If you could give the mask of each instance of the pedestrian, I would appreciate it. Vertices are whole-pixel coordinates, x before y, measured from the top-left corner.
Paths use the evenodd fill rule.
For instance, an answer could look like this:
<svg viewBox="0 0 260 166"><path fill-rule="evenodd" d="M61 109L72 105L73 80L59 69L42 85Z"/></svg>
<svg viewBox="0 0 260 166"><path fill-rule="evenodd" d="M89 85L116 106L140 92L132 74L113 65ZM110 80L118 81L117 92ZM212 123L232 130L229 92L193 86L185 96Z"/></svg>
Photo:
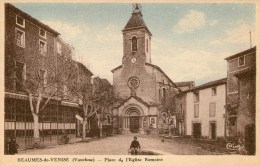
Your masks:
<svg viewBox="0 0 260 166"><path fill-rule="evenodd" d="M138 149L139 149L140 151L141 147L138 141L137 142L137 137L135 136L133 141L132 142L130 146L131 154L132 155L137 155Z"/></svg>
<svg viewBox="0 0 260 166"><path fill-rule="evenodd" d="M17 149L19 146L16 142L16 141L15 137L12 137L10 142L9 145L9 154L13 155L17 153L18 153Z"/></svg>
<svg viewBox="0 0 260 166"><path fill-rule="evenodd" d="M4 142L5 142L4 145L4 154L8 155L9 153L10 142L11 140L9 136L8 138L6 138Z"/></svg>

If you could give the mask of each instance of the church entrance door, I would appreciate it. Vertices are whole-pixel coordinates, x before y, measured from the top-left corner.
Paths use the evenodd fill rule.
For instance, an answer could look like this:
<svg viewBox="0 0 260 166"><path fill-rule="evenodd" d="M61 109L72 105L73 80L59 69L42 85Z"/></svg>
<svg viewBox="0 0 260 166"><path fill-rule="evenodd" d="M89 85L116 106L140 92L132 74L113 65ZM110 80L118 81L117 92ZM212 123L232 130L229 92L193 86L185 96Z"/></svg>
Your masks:
<svg viewBox="0 0 260 166"><path fill-rule="evenodd" d="M139 129L139 117L137 116L131 116L130 119L130 131L133 133L138 133Z"/></svg>
<svg viewBox="0 0 260 166"><path fill-rule="evenodd" d="M128 109L127 108L126 115L128 115L129 121L129 126L128 126L131 132L133 133L137 133L139 132L140 124L140 110L135 107L132 107Z"/></svg>

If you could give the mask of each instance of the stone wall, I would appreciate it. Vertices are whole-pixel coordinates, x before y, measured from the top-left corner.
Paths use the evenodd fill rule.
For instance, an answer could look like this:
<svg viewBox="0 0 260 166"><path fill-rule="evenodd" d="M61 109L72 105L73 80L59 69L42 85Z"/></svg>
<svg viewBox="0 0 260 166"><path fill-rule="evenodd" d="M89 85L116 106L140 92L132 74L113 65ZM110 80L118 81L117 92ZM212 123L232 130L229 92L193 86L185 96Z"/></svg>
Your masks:
<svg viewBox="0 0 260 166"><path fill-rule="evenodd" d="M227 103L229 107L227 111L230 112L235 112L237 118L233 124L228 122L232 119L228 117L227 128L227 136L229 137L240 136L238 135L244 136L245 125L255 123L255 78L251 73L237 76L238 73L247 71L248 70L255 70L256 63L255 54L255 48L251 48L253 49L246 50L246 53L242 52L243 53L238 53L239 55L233 58L227 60L228 69L227 74ZM239 67L238 61L239 63L239 57L241 57L244 56L245 60L245 64L240 66Z"/></svg>

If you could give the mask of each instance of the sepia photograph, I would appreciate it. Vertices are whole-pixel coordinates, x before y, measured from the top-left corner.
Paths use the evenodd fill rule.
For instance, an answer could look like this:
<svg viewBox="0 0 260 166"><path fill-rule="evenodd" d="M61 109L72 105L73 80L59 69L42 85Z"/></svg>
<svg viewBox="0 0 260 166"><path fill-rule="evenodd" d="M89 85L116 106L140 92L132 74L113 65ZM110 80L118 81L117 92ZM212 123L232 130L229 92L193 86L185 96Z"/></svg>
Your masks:
<svg viewBox="0 0 260 166"><path fill-rule="evenodd" d="M20 156L14 161L21 164L40 161L51 162L96 162L100 161L89 155L130 156L121 160L103 156L102 162L129 162L148 161L159 162L165 160L160 157L152 157L152 155L163 156L183 156L187 155L214 156L257 156L256 125L257 53L257 39L259 35L256 30L257 4L253 2L233 3L176 3L172 2L162 3L122 3L60 2L56 3L7 1L3 3L3 70L2 120L2 132L3 157ZM77 158L45 158L44 155L77 155ZM34 154L43 157L35 159ZM147 156L147 158L137 158Z"/></svg>

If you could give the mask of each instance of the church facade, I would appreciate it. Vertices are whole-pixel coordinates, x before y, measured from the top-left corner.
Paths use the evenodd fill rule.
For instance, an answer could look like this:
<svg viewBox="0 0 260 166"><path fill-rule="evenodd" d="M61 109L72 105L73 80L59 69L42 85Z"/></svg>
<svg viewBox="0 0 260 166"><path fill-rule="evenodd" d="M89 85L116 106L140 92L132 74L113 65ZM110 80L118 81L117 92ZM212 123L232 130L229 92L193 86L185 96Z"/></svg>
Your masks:
<svg viewBox="0 0 260 166"><path fill-rule="evenodd" d="M170 97L178 92L176 85L159 67L151 63L151 41L152 35L145 23L142 16L142 13L137 4L134 10L133 9L132 15L128 22L122 31L123 37L123 51L122 64L112 70L113 76L113 89L115 97L119 102L114 106L113 113L117 126L122 133L136 132L143 133L148 132L157 133L165 127L166 123L166 118L168 113L162 104L171 99Z"/></svg>

